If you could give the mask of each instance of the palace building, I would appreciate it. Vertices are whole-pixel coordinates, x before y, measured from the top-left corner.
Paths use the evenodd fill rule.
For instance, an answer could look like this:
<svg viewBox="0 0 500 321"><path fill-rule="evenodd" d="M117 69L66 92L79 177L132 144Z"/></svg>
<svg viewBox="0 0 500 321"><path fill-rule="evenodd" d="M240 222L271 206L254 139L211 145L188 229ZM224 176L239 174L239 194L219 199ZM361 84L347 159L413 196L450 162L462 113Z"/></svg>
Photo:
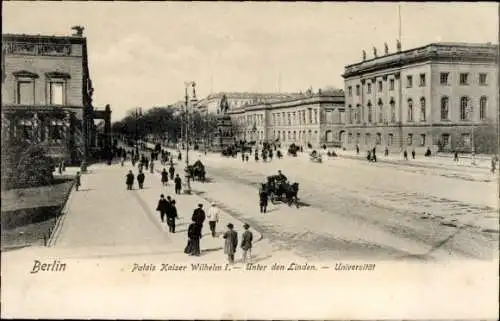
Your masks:
<svg viewBox="0 0 500 321"><path fill-rule="evenodd" d="M338 132L343 129L344 115L344 91L332 88L327 88L314 93L312 91L286 99L246 105L230 109L228 113L235 126L235 138L243 140L261 142L278 142L285 145L296 144L305 146L309 143L315 148L323 145L332 146L338 144Z"/></svg>
<svg viewBox="0 0 500 321"><path fill-rule="evenodd" d="M95 109L92 104L93 89L88 65L87 41L83 34L83 27L76 26L73 36L46 36L42 35L2 34L2 138L26 140L33 144L39 144L45 147L49 156L76 164L88 159L104 151L108 156L111 149L111 111L108 104L105 109L99 110ZM104 139L97 139L95 120L104 120Z"/></svg>
<svg viewBox="0 0 500 321"><path fill-rule="evenodd" d="M378 56L374 48L374 58L368 59L363 51L363 61L346 66L343 76L345 83L345 94L346 122L340 138L343 146L347 148L354 148L357 144L362 148L371 148L378 145L396 150L430 148L434 150L450 151L457 150L470 151L474 132L478 133L482 128L496 123L498 110L498 45L485 44L451 43L433 43L425 46L401 52L399 44L396 53L389 54L386 46L385 54Z"/></svg>

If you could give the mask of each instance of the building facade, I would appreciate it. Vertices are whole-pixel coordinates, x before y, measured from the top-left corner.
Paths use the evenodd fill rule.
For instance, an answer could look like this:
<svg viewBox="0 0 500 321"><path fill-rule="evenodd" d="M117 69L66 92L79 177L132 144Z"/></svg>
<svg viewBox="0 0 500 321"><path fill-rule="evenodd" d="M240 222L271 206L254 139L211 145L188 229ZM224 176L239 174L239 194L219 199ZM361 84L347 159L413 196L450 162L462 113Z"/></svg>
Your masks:
<svg viewBox="0 0 500 321"><path fill-rule="evenodd" d="M342 128L345 116L344 111L344 91L335 89L320 90L316 93L309 92L295 97L272 102L252 104L231 109L228 113L234 123L236 139L259 142L278 142L283 145L295 144L305 146L309 143L315 148L324 145L333 146L338 144L338 137L334 136Z"/></svg>
<svg viewBox="0 0 500 321"><path fill-rule="evenodd" d="M423 47L407 50L385 55L346 66L343 76L345 83L346 124L339 135L343 146L351 149L357 145L363 148L371 148L378 145L394 150L415 149L428 149L447 151L455 150L470 151L472 147L473 132L497 122L498 104L498 45L453 43L434 43Z"/></svg>
<svg viewBox="0 0 500 321"><path fill-rule="evenodd" d="M110 152L111 144L110 124L111 112L109 105L103 110L94 109L92 105L92 96L93 90L88 66L87 41L83 34L83 28L77 26L72 36L55 36L2 34L2 139L19 139L44 146L50 156L73 163L79 163L92 157L94 153ZM94 120L105 120L106 138L103 142L104 146L99 146Z"/></svg>
<svg viewBox="0 0 500 321"><path fill-rule="evenodd" d="M220 104L224 96L226 97L229 109L238 108L248 105L253 105L266 102L273 102L297 97L301 94L293 93L263 93L241 92L221 92L208 95L208 96L198 101L197 108L212 114L216 114L220 112L219 110Z"/></svg>

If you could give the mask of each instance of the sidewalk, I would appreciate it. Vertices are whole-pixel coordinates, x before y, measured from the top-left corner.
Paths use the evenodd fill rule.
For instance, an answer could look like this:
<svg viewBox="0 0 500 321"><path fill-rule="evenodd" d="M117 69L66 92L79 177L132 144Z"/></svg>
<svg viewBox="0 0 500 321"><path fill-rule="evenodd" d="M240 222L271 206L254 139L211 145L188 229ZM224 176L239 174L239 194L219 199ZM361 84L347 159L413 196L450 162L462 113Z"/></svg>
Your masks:
<svg viewBox="0 0 500 321"><path fill-rule="evenodd" d="M404 160L402 153L390 153L388 157L383 155L383 150L379 150L377 154L377 162L383 162L395 164L402 164L410 166L433 167L443 168L444 167L449 168L453 167L456 168L490 170L491 168L491 160L483 157L476 157L476 165L471 165L471 157L463 157L459 156L459 161L457 162L453 161L453 157L450 157L442 155L436 155L429 157L425 157L422 155L417 155L415 159L411 159L411 153L408 154L408 160ZM355 151L335 149L335 152L341 157L366 160L366 152L361 152L357 155Z"/></svg>
<svg viewBox="0 0 500 321"><path fill-rule="evenodd" d="M161 186L161 173L152 174L146 173L144 190L127 191L124 182L126 174L131 167L130 161L126 166L122 167L118 164L109 166L105 165L93 165L88 174L82 175L82 185L80 191L73 190L68 201L59 231L56 231L52 239L55 248L85 248L98 250L102 253L139 251L155 252L168 250L169 253L182 253L187 240L186 234L193 210L201 203L206 211L211 204L195 195L175 195L172 180L167 187ZM239 235L243 233L243 222L233 217L221 209L219 222L217 228L219 237L213 238L210 233L208 223L204 224L201 246L202 250L211 252L223 249L224 241L220 236L229 222L233 223ZM175 198L179 216L176 233L169 233L167 223L162 223L159 214L156 209L160 194L169 195ZM254 237L254 244L262 239L262 234L251 227ZM136 173L137 169L131 169Z"/></svg>

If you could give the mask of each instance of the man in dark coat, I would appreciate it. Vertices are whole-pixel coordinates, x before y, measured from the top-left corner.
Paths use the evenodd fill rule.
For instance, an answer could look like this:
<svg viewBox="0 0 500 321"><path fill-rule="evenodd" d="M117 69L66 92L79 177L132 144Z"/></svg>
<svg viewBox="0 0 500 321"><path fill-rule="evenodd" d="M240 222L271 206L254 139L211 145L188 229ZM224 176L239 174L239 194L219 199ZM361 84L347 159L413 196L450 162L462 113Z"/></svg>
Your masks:
<svg viewBox="0 0 500 321"><path fill-rule="evenodd" d="M163 186L166 186L168 183L168 174L165 168L164 168L161 174L161 181Z"/></svg>
<svg viewBox="0 0 500 321"><path fill-rule="evenodd" d="M175 169L172 163L169 168L170 179L172 180L174 179Z"/></svg>
<svg viewBox="0 0 500 321"><path fill-rule="evenodd" d="M128 174L126 176L126 180L127 190L132 190L133 185L134 181L134 175L131 170L130 170Z"/></svg>
<svg viewBox="0 0 500 321"><path fill-rule="evenodd" d="M411 153L412 153L412 159L415 160L416 153L414 149L413 149Z"/></svg>
<svg viewBox="0 0 500 321"><path fill-rule="evenodd" d="M199 256L200 254L200 240L202 236L201 231L201 225L195 222L193 222L189 225L188 230L188 242L186 247L184 251L187 254L195 256Z"/></svg>
<svg viewBox="0 0 500 321"><path fill-rule="evenodd" d="M170 200L170 196L169 196L166 198L170 201L170 205L169 210L167 213L167 224L169 227L169 232L174 233L175 233L176 224L175 220L179 218L178 217L176 206L175 207L176 201L174 200Z"/></svg>
<svg viewBox="0 0 500 321"><path fill-rule="evenodd" d="M140 170L138 176L137 174L137 179L139 187L139 189L143 189L144 179L145 181L145 176L143 172L141 171Z"/></svg>
<svg viewBox="0 0 500 321"><path fill-rule="evenodd" d="M163 194L161 194L160 199L157 206L156 210L160 212L161 220L163 223L165 220L166 217L168 223L168 217L170 210L170 205L171 207L169 200L165 199ZM170 198L170 196L167 197Z"/></svg>
<svg viewBox="0 0 500 321"><path fill-rule="evenodd" d="M224 251L228 256L228 260L230 264L234 264L234 256L237 248L238 240L237 232L233 230L234 226L234 225L230 223L227 225L228 229L223 236L225 240L225 244Z"/></svg>
<svg viewBox="0 0 500 321"><path fill-rule="evenodd" d="M175 192L176 194L180 194L181 192L182 182L180 176L179 178L179 174L177 174L174 180L175 184Z"/></svg>
<svg viewBox="0 0 500 321"><path fill-rule="evenodd" d="M193 211L192 220L192 221L197 223L202 224L204 223L206 217L205 213L203 209L203 205L202 204L198 204L198 208L197 208Z"/></svg>

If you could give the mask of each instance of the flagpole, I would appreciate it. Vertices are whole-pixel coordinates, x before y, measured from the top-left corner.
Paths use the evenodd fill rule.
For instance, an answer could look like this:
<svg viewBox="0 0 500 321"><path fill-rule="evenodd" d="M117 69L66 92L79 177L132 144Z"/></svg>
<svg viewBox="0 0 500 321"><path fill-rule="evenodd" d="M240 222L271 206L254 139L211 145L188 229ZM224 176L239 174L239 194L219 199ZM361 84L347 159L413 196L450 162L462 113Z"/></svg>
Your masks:
<svg viewBox="0 0 500 321"><path fill-rule="evenodd" d="M398 39L401 43L402 28L401 17L401 4L399 1L398 6Z"/></svg>

